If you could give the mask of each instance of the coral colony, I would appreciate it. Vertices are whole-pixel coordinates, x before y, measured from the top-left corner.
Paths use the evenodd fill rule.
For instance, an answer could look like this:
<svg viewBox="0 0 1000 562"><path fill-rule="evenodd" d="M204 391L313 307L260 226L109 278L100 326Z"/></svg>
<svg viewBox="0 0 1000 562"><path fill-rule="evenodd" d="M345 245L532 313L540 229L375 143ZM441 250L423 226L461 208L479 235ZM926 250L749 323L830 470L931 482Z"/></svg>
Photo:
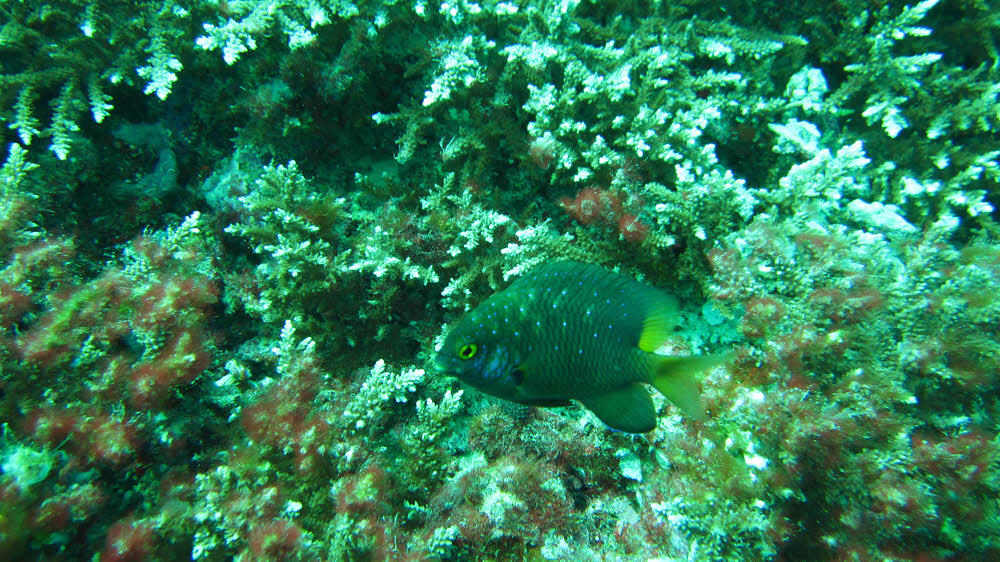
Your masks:
<svg viewBox="0 0 1000 562"><path fill-rule="evenodd" d="M637 1L213 0L121 1L18 0L0 8L0 560L368 561L373 560L947 561L1000 559L1000 23L995 2L984 0ZM687 364L682 392L648 366ZM548 285L542 276L562 268L568 276ZM539 311L563 304L575 317Z"/></svg>

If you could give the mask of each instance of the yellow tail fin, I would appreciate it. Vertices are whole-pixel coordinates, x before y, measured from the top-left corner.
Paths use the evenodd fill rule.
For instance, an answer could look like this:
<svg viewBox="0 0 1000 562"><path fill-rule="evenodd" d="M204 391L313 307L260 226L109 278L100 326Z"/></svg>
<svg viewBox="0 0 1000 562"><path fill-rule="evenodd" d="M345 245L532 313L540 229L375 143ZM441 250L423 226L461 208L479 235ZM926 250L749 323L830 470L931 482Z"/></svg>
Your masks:
<svg viewBox="0 0 1000 562"><path fill-rule="evenodd" d="M732 358L732 352L715 355L679 357L663 356L654 356L653 363L651 384L672 402L679 407L684 414L698 421L705 421L707 417L702 403L698 384L697 375L727 361Z"/></svg>

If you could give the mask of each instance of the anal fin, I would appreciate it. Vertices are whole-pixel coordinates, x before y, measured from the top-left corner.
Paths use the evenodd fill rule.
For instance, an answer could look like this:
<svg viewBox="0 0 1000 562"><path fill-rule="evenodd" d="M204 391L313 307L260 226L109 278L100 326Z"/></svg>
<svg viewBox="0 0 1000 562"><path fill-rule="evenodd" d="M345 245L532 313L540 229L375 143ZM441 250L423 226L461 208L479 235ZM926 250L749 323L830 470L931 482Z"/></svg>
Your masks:
<svg viewBox="0 0 1000 562"><path fill-rule="evenodd" d="M653 430L656 425L656 414L654 405L648 390L642 384L632 383L621 388L604 394L600 396L581 399L582 403L600 419L611 428L630 433L645 433Z"/></svg>

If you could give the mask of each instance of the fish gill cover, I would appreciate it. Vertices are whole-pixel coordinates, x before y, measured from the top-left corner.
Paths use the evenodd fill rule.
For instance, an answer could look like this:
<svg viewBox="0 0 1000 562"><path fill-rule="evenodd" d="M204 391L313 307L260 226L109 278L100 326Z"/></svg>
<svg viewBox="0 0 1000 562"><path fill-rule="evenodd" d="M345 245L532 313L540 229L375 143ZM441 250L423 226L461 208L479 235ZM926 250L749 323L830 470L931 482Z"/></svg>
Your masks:
<svg viewBox="0 0 1000 562"><path fill-rule="evenodd" d="M997 8L987 0L689 1L685 2L336 0L109 2L24 0L0 5L0 558L7 560L917 560L1000 558L1000 450L998 413L1000 248L997 227L1000 85ZM533 271L566 261L587 263L677 299L657 357L732 357L696 378L705 416L686 416L655 391L640 433L614 431L591 412L608 413L579 392L517 404L462 386L434 361L453 326Z"/></svg>

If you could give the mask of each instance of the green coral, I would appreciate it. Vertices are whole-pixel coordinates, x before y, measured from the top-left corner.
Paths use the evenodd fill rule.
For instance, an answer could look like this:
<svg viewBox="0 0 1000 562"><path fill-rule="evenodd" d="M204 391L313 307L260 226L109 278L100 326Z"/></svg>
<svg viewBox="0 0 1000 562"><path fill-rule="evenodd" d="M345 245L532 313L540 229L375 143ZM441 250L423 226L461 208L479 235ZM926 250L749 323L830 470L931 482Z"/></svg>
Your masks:
<svg viewBox="0 0 1000 562"><path fill-rule="evenodd" d="M41 7L29 2L16 2L4 8L6 22L0 30L0 47L9 54L8 63L0 72L0 115L18 135L26 147L37 136L50 138L49 149L61 160L68 158L74 146L80 143L79 132L85 109L89 108L94 121L100 124L114 108L113 97L105 91L120 84L145 83L145 91L165 99L183 66L176 53L191 49L185 42L184 23L190 15L189 10L176 3L133 3L119 2L105 3L55 2ZM39 98L41 91L50 96L53 91L60 92L51 99ZM51 115L44 127L38 115ZM49 104L52 110L46 110L42 104ZM138 42L139 37L151 40ZM15 94L17 101L10 105Z"/></svg>

